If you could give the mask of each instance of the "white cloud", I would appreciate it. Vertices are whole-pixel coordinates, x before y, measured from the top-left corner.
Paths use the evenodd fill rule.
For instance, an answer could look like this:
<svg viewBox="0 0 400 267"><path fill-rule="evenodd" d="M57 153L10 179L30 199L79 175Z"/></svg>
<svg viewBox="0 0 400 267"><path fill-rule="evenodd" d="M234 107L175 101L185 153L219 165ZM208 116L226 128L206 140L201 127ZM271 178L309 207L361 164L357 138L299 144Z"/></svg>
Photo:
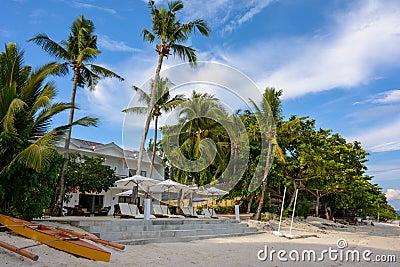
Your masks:
<svg viewBox="0 0 400 267"><path fill-rule="evenodd" d="M400 134L400 118L395 118L392 122L387 124L374 126L367 129L364 128L362 132L353 136L348 137L349 140L356 140L361 142L364 148L373 152L380 152L389 151L400 150L400 142L399 138Z"/></svg>
<svg viewBox="0 0 400 267"><path fill-rule="evenodd" d="M400 4L395 1L371 1L360 1L345 13L332 15L333 19L329 28L320 28L320 36L300 36L277 40L266 40L250 45L241 50L233 52L225 48L217 52L229 63L241 69L247 69L261 87L270 86L284 89L284 98L295 97L312 92L318 92L340 87L352 87L367 83L379 77L379 69L400 64L400 52L398 48L400 43Z"/></svg>
<svg viewBox="0 0 400 267"><path fill-rule="evenodd" d="M372 101L373 103L386 104L400 103L400 90L393 90L378 94L376 98Z"/></svg>
<svg viewBox="0 0 400 267"><path fill-rule="evenodd" d="M142 50L132 47L128 46L125 42L113 40L109 37L106 35L98 35L98 42L99 46L107 50L113 51L132 52L138 52Z"/></svg>
<svg viewBox="0 0 400 267"><path fill-rule="evenodd" d="M182 11L184 18L190 20L199 18L203 19L213 26L213 31L215 29L229 32L233 31L244 23L251 20L256 15L259 13L275 0L259 0L255 1L241 0L237 0L233 3L228 0L207 0L199 1L183 0L184 8ZM156 6L166 5L168 1L166 0L157 0L155 2ZM147 3L149 1L143 0Z"/></svg>
<svg viewBox="0 0 400 267"><path fill-rule="evenodd" d="M386 193L386 197L388 201L396 200L400 200L400 189L388 189Z"/></svg>
<svg viewBox="0 0 400 267"><path fill-rule="evenodd" d="M109 8L107 8L90 4L83 3L74 1L72 4L73 7L78 8L95 9L102 11L104 11L111 14L115 14L117 13L116 10Z"/></svg>

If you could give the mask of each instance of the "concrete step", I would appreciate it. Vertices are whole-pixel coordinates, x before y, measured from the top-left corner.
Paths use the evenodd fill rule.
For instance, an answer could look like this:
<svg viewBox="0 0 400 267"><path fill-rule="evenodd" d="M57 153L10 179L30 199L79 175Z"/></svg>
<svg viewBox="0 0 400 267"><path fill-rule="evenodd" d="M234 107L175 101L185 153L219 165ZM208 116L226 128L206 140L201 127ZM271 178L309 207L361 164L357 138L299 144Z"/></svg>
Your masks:
<svg viewBox="0 0 400 267"><path fill-rule="evenodd" d="M172 230L145 231L139 231L111 232L91 232L100 238L106 240L113 241L129 239L146 239L155 238L162 239L167 238L191 236L202 235L218 235L223 234L246 233L254 232L257 230L254 228L243 227L241 228L233 228L228 227L224 228L204 229L198 229L184 230L180 229Z"/></svg>
<svg viewBox="0 0 400 267"><path fill-rule="evenodd" d="M80 225L79 227L87 231L92 233L111 232L125 232L148 231L153 231L176 230L181 230L202 229L200 230L206 229L210 229L221 228L229 226L229 228L235 229L240 228L247 227L247 225L237 223L223 224L212 224L214 223L206 224L187 224L189 223L183 224L141 224L143 225L135 224L132 225L128 224L116 224L118 223L110 224L106 224L92 225L84 226Z"/></svg>
<svg viewBox="0 0 400 267"><path fill-rule="evenodd" d="M175 242L197 240L201 239L223 237L253 234L257 233L257 229L248 227L247 223L239 223L235 220L227 219L168 219L159 219L145 221L141 219L125 219L113 218L106 220L77 220L70 223L98 236L99 238L124 244L142 244L156 242Z"/></svg>
<svg viewBox="0 0 400 267"><path fill-rule="evenodd" d="M152 243L162 243L183 242L188 242L198 240L215 238L219 238L234 237L247 235L260 234L262 233L260 232L254 231L256 232L236 233L227 234L209 235L203 235L187 236L183 237L165 238L157 238L135 239L123 240L115 241L115 242L120 244L127 245L140 245Z"/></svg>

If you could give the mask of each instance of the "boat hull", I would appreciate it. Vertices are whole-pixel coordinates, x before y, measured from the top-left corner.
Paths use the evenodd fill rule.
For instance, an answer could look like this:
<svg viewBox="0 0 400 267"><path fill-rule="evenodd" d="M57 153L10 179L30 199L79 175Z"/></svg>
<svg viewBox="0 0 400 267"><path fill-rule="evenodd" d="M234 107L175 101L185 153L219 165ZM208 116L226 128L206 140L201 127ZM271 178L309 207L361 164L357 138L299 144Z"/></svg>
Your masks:
<svg viewBox="0 0 400 267"><path fill-rule="evenodd" d="M26 237L40 242L54 248L79 256L98 261L102 261L109 262L111 253L102 249L75 236L71 235L40 225L35 224L27 221L0 214L0 223L16 233Z"/></svg>

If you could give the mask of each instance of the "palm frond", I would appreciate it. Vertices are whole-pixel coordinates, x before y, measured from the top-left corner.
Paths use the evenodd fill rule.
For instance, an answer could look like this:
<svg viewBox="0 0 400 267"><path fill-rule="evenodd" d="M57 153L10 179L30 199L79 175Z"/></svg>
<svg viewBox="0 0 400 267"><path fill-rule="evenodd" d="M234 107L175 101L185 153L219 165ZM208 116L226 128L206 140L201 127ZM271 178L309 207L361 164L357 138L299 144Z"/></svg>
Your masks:
<svg viewBox="0 0 400 267"><path fill-rule="evenodd" d="M124 81L124 78L114 72L107 69L103 67L98 65L90 64L90 67L93 73L94 73L98 76L102 78L117 78L121 81Z"/></svg>
<svg viewBox="0 0 400 267"><path fill-rule="evenodd" d="M150 42L148 43L153 43L155 39L155 35L151 33L151 32L146 29L143 29L142 34L144 42L145 41Z"/></svg>
<svg viewBox="0 0 400 267"><path fill-rule="evenodd" d="M70 55L66 49L56 42L52 40L45 34L37 34L36 36L28 40L28 42L33 42L38 45L42 47L43 50L47 52L51 56L53 56L59 59L65 60L69 60L71 59Z"/></svg>
<svg viewBox="0 0 400 267"><path fill-rule="evenodd" d="M18 154L10 163L1 170L0 175L5 172L9 170L14 164L19 164L26 167L31 168L36 171L40 173L43 168L49 164L56 151L53 145L55 138L57 134L56 130L54 130L48 133L47 133L29 146Z"/></svg>
<svg viewBox="0 0 400 267"><path fill-rule="evenodd" d="M14 98L11 102L8 108L8 110L4 117L3 116L2 121L3 131L6 133L16 134L17 132L14 123L16 119L17 114L22 111L23 111L26 106L27 106L25 102L20 99L16 98Z"/></svg>
<svg viewBox="0 0 400 267"><path fill-rule="evenodd" d="M196 66L196 64L197 58L195 49L194 49L190 47L179 44L172 44L171 47L173 49L174 55L176 54L177 56L183 60L188 60L189 62L192 66Z"/></svg>
<svg viewBox="0 0 400 267"><path fill-rule="evenodd" d="M91 61L95 59L96 55L100 54L100 50L92 48L93 47L84 47L80 52L77 57L76 60L78 62Z"/></svg>
<svg viewBox="0 0 400 267"><path fill-rule="evenodd" d="M146 107L133 107L129 108L122 110L122 112L127 113L143 114L147 114L147 112L148 108Z"/></svg>
<svg viewBox="0 0 400 267"><path fill-rule="evenodd" d="M183 9L184 6L182 1L180 0L176 0L178 1L170 1L168 4L168 8L170 12L174 13L182 9Z"/></svg>

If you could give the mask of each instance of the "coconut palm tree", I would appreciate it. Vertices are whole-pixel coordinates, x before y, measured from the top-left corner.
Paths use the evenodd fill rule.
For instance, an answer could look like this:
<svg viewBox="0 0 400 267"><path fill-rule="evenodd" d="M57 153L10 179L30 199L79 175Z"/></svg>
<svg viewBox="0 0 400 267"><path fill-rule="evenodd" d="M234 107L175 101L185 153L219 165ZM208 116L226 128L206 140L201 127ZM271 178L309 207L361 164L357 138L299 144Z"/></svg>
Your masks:
<svg viewBox="0 0 400 267"><path fill-rule="evenodd" d="M156 101L156 90L159 77L164 58L168 58L171 54L172 51L174 56L175 55L184 60L188 60L190 64L195 64L197 59L196 52L192 47L183 45L196 30L200 32L203 36L208 36L210 30L206 22L201 19L196 19L187 23L182 23L177 17L177 12L183 9L184 6L182 1L178 0L179 1L170 1L168 4L168 8L163 7L159 8L155 6L154 1L149 1L148 4L151 10L152 22L152 30L143 29L142 34L145 41L151 43L156 42L156 51L158 54L158 60L150 96L149 107L147 110L145 125L141 140L141 141L137 164L137 172L140 173L141 169L141 165L147 134L152 116L152 108Z"/></svg>
<svg viewBox="0 0 400 267"><path fill-rule="evenodd" d="M162 115L162 111L168 112L180 104L185 101L184 95L180 94L173 97L171 97L169 90L169 85L173 84L171 83L168 78L160 78L160 79L157 85L156 96L156 102L153 107L152 112L152 116L154 120L154 136L152 154L150 170L149 178L150 176L151 178L153 169L155 157L157 140L158 126L158 118ZM147 107L133 107L122 110L127 113L146 114L149 106L150 100L150 95L140 88L134 85L134 90L140 95L139 100L141 102L147 104Z"/></svg>
<svg viewBox="0 0 400 267"><path fill-rule="evenodd" d="M176 170L177 176L180 176L179 181L186 184L192 182L200 185L209 183L210 177L216 178L216 174L221 172L226 166L226 158L229 153L229 144L226 139L226 133L223 133L222 126L217 123L228 119L227 113L217 98L206 93L201 94L193 91L192 96L180 106L179 119L178 125L169 126L163 128L163 149L168 155L171 158L180 166L182 170ZM201 146L202 140L211 139L216 145L208 145L208 143L203 143L206 145ZM174 145L178 143L178 148ZM192 177L192 181L187 180ZM208 165L211 167L205 169ZM213 168L212 172L210 168Z"/></svg>
<svg viewBox="0 0 400 267"><path fill-rule="evenodd" d="M281 148L279 147L275 133L276 133L275 128L274 121L282 120L280 95L282 95L282 90L276 91L275 88L266 88L261 101L260 105L257 105L251 98L250 101L255 111L256 116L259 121L260 130L265 139L268 144L266 159L263 175L261 192L261 196L257 210L252 219L258 220L260 219L262 207L264 206L264 201L267 188L267 178L269 169L272 163L272 160L275 154L279 160L284 161L284 156Z"/></svg>
<svg viewBox="0 0 400 267"><path fill-rule="evenodd" d="M95 60L97 56L101 52L97 48L97 36L93 34L95 28L93 22L84 18L83 16L79 16L72 24L68 40L58 43L49 38L46 34L39 34L29 40L40 46L52 56L61 61L66 73L69 66L73 72L73 79L71 101L72 108L69 115L69 128L66 135L65 144L64 156L67 160L69 156L69 148L72 129L72 123L74 119L74 113L75 99L77 87L85 88L89 87L91 91L95 89L95 85L101 78L114 77L123 80L121 76L103 67L90 63ZM65 172L68 161L65 161L60 178L58 189L58 197L53 212L60 215L65 191Z"/></svg>
<svg viewBox="0 0 400 267"><path fill-rule="evenodd" d="M62 126L49 131L50 124L53 117L61 112L72 108L72 105L68 103L52 103L56 95L56 91L53 82L47 79L52 75L59 74L63 67L55 63L49 63L35 70L28 66L24 66L24 53L18 49L14 42L5 46L5 51L0 54L0 175L0 179L5 178L0 184L0 189L3 182L7 184L7 172L16 166L24 166L32 172L40 173L50 162L56 152L53 144L60 135L65 133L68 126ZM86 117L73 123L87 126L96 124L96 119L91 119ZM9 183L17 181L21 177L14 177ZM4 192L0 198L0 201L4 196ZM5 194L11 195L12 191ZM8 200L12 201L12 195ZM30 181L24 181L25 184Z"/></svg>

